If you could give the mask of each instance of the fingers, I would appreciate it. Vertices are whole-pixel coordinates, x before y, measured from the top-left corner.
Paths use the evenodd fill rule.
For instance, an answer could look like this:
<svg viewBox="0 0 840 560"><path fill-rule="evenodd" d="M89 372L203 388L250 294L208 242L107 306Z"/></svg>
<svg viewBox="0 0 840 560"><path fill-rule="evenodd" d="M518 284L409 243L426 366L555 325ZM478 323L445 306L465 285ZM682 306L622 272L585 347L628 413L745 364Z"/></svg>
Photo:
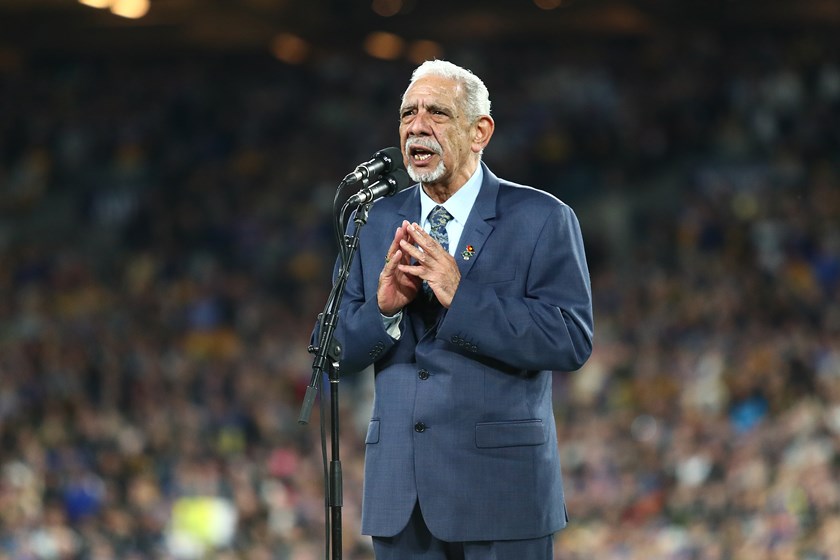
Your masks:
<svg viewBox="0 0 840 560"><path fill-rule="evenodd" d="M439 263L452 259L449 253L433 238L416 223L409 223L405 220L402 226L395 231L395 236L386 256L383 272L395 271L395 269L427 279L427 272L421 272L420 268L429 269L436 268Z"/></svg>
<svg viewBox="0 0 840 560"><path fill-rule="evenodd" d="M413 275L405 273L402 267L409 264L411 259L400 246L408 237L406 229L410 224L405 220L401 227L397 228L394 235L394 239L383 257L383 268L380 274L377 292L377 299L380 311L384 314L390 316L409 303L416 297L420 287L420 280Z"/></svg>
<svg viewBox="0 0 840 560"><path fill-rule="evenodd" d="M404 221L403 225L397 228L394 235L394 238L384 258L384 262L383 273L392 274L403 257L403 253L400 249L400 242L406 238L405 229L409 222Z"/></svg>
<svg viewBox="0 0 840 560"><path fill-rule="evenodd" d="M386 262L393 259L393 255L395 251L399 249L399 242L403 236L402 228L398 228L395 232L394 238L387 252L386 257Z"/></svg>
<svg viewBox="0 0 840 560"><path fill-rule="evenodd" d="M433 291L438 300L445 308L449 308L460 282L460 272L454 258L433 238L416 224L412 224L407 230L408 238L400 240L400 247L404 253L415 260L415 264L400 264L399 270L404 273L409 274L426 281Z"/></svg>
<svg viewBox="0 0 840 560"><path fill-rule="evenodd" d="M430 280L436 269L440 275L447 267L447 262L452 259L448 252L433 238L415 223L406 227L407 238L400 240L400 247L403 253L408 257L408 261L414 260L413 264L409 262L400 263L399 271L417 276L425 280Z"/></svg>
<svg viewBox="0 0 840 560"><path fill-rule="evenodd" d="M434 260L440 257L442 254L447 253L440 244L418 225L415 223L407 226L406 231L407 236L411 239L411 244L406 240L402 241L400 245L406 253L408 253L419 262L423 263L430 259Z"/></svg>
<svg viewBox="0 0 840 560"><path fill-rule="evenodd" d="M384 274L389 275L393 274L396 270L401 261L403 254L401 250L397 249L390 258L387 258L383 271Z"/></svg>

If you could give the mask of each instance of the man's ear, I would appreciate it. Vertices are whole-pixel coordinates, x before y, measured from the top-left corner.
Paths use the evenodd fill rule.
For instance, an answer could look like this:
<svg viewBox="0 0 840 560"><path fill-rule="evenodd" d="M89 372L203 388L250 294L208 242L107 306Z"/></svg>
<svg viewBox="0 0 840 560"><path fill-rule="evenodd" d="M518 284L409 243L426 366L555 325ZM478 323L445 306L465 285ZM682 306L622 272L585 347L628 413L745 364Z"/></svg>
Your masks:
<svg viewBox="0 0 840 560"><path fill-rule="evenodd" d="M495 126L493 119L490 116L486 115L478 118L473 127L472 150L475 153L479 153L484 150L493 134Z"/></svg>

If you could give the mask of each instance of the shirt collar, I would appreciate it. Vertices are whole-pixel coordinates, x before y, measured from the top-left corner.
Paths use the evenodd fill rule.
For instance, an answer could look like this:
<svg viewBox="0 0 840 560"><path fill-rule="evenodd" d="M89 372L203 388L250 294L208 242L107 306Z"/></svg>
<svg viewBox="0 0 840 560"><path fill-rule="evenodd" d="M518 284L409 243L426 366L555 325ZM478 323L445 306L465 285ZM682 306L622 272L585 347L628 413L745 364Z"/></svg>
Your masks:
<svg viewBox="0 0 840 560"><path fill-rule="evenodd" d="M442 205L453 217L453 219L463 227L479 193L483 179L483 172L482 165L479 163L474 173L462 187ZM421 224L425 224L431 211L438 204L427 195L422 187L420 188L421 208Z"/></svg>

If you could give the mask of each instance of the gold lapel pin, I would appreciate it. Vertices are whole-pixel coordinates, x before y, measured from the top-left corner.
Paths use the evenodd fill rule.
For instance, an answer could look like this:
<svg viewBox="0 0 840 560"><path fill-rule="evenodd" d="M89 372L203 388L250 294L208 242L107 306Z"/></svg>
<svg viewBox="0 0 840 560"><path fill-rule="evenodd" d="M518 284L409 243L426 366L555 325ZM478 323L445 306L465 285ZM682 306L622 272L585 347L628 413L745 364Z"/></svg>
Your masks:
<svg viewBox="0 0 840 560"><path fill-rule="evenodd" d="M467 245L465 249L461 254L462 258L465 260L469 260L475 254L473 245Z"/></svg>

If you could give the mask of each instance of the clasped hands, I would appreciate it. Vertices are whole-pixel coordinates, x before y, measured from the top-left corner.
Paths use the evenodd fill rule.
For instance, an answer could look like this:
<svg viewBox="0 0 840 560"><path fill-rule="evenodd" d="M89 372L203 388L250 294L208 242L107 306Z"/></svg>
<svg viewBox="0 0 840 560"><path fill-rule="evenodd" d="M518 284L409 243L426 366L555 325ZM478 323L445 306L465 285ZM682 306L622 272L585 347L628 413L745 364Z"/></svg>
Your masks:
<svg viewBox="0 0 840 560"><path fill-rule="evenodd" d="M379 308L383 315L393 316L412 301L422 290L422 281L426 281L439 301L445 308L449 308L460 281L461 276L455 259L434 239L417 224L404 221L397 229L392 242L385 257L385 265L379 277L377 296Z"/></svg>

